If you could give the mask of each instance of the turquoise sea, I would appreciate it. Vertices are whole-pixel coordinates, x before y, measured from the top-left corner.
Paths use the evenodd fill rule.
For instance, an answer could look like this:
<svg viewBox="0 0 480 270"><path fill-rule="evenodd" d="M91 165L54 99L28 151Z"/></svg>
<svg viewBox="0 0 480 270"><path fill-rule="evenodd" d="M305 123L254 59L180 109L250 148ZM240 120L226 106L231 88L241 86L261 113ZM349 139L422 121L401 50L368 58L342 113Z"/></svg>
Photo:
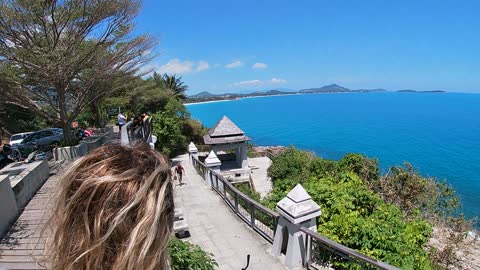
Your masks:
<svg viewBox="0 0 480 270"><path fill-rule="evenodd" d="M319 156L330 159L340 159L345 153L355 152L379 159L382 170L386 172L389 166L401 164L405 161L409 161L424 175L445 179L454 186L463 203L467 217L480 216L480 94L445 93L441 94L419 93L383 93L310 94L240 99L241 100L188 105L193 118L200 120L205 126L210 127L225 114L231 119L253 139L255 145L294 145L298 148L313 151Z"/></svg>

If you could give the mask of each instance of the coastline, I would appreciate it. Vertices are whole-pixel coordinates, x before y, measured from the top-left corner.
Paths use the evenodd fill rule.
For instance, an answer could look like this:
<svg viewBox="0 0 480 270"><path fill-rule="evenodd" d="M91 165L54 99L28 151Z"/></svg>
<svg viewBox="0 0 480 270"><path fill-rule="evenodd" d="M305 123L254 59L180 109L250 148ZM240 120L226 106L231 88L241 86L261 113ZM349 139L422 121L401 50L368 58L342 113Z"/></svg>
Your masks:
<svg viewBox="0 0 480 270"><path fill-rule="evenodd" d="M195 105L198 104L215 103L220 102L235 101L243 99L261 98L270 97L289 96L294 95L298 95L311 94L309 93L293 93L295 94L291 94L271 95L265 95L251 96L239 97L232 99L225 99L219 100L205 101L186 103L182 104L185 106Z"/></svg>
<svg viewBox="0 0 480 270"><path fill-rule="evenodd" d="M187 106L188 106L200 104L215 103L220 102L224 102L233 101L241 99L242 98L237 98L233 99L227 99L219 100L205 101L197 102L185 103L182 105Z"/></svg>

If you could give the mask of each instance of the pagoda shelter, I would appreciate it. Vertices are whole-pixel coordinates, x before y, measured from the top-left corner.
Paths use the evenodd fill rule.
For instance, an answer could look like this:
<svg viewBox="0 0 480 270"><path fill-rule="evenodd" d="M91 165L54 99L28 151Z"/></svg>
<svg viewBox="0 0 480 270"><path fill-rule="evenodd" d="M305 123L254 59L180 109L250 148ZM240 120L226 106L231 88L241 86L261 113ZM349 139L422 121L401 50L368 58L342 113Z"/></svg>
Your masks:
<svg viewBox="0 0 480 270"><path fill-rule="evenodd" d="M247 142L251 139L237 126L227 117L223 116L208 132L203 138L206 145L210 145L212 150L222 161L221 170L243 169L248 169L247 150ZM233 149L234 151L234 160L228 158L230 154L226 153Z"/></svg>

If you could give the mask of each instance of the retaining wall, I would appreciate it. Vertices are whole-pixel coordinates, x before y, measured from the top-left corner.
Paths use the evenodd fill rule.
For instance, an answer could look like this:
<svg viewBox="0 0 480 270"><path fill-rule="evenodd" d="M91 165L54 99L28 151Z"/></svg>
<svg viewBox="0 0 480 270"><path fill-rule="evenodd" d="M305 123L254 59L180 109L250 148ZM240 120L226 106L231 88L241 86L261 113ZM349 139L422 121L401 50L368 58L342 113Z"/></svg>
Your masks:
<svg viewBox="0 0 480 270"><path fill-rule="evenodd" d="M16 203L14 194L10 184L10 180L8 175L0 175L0 236L7 232L11 225L16 219L19 213L19 211Z"/></svg>

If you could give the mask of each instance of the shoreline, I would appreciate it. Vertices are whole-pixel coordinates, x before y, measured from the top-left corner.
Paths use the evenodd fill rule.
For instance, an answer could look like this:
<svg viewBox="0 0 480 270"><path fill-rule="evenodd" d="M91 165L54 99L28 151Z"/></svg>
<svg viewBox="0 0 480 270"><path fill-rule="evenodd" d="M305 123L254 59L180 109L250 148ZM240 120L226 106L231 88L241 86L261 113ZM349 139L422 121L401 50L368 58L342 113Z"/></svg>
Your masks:
<svg viewBox="0 0 480 270"><path fill-rule="evenodd" d="M235 101L243 99L262 98L271 97L288 96L295 95L299 95L310 94L308 93L294 93L292 94L271 95L267 95L251 96L239 97L232 99L226 99L207 101L193 102L189 103L185 103L182 105L187 106L199 104L202 104L213 103L231 101Z"/></svg>

